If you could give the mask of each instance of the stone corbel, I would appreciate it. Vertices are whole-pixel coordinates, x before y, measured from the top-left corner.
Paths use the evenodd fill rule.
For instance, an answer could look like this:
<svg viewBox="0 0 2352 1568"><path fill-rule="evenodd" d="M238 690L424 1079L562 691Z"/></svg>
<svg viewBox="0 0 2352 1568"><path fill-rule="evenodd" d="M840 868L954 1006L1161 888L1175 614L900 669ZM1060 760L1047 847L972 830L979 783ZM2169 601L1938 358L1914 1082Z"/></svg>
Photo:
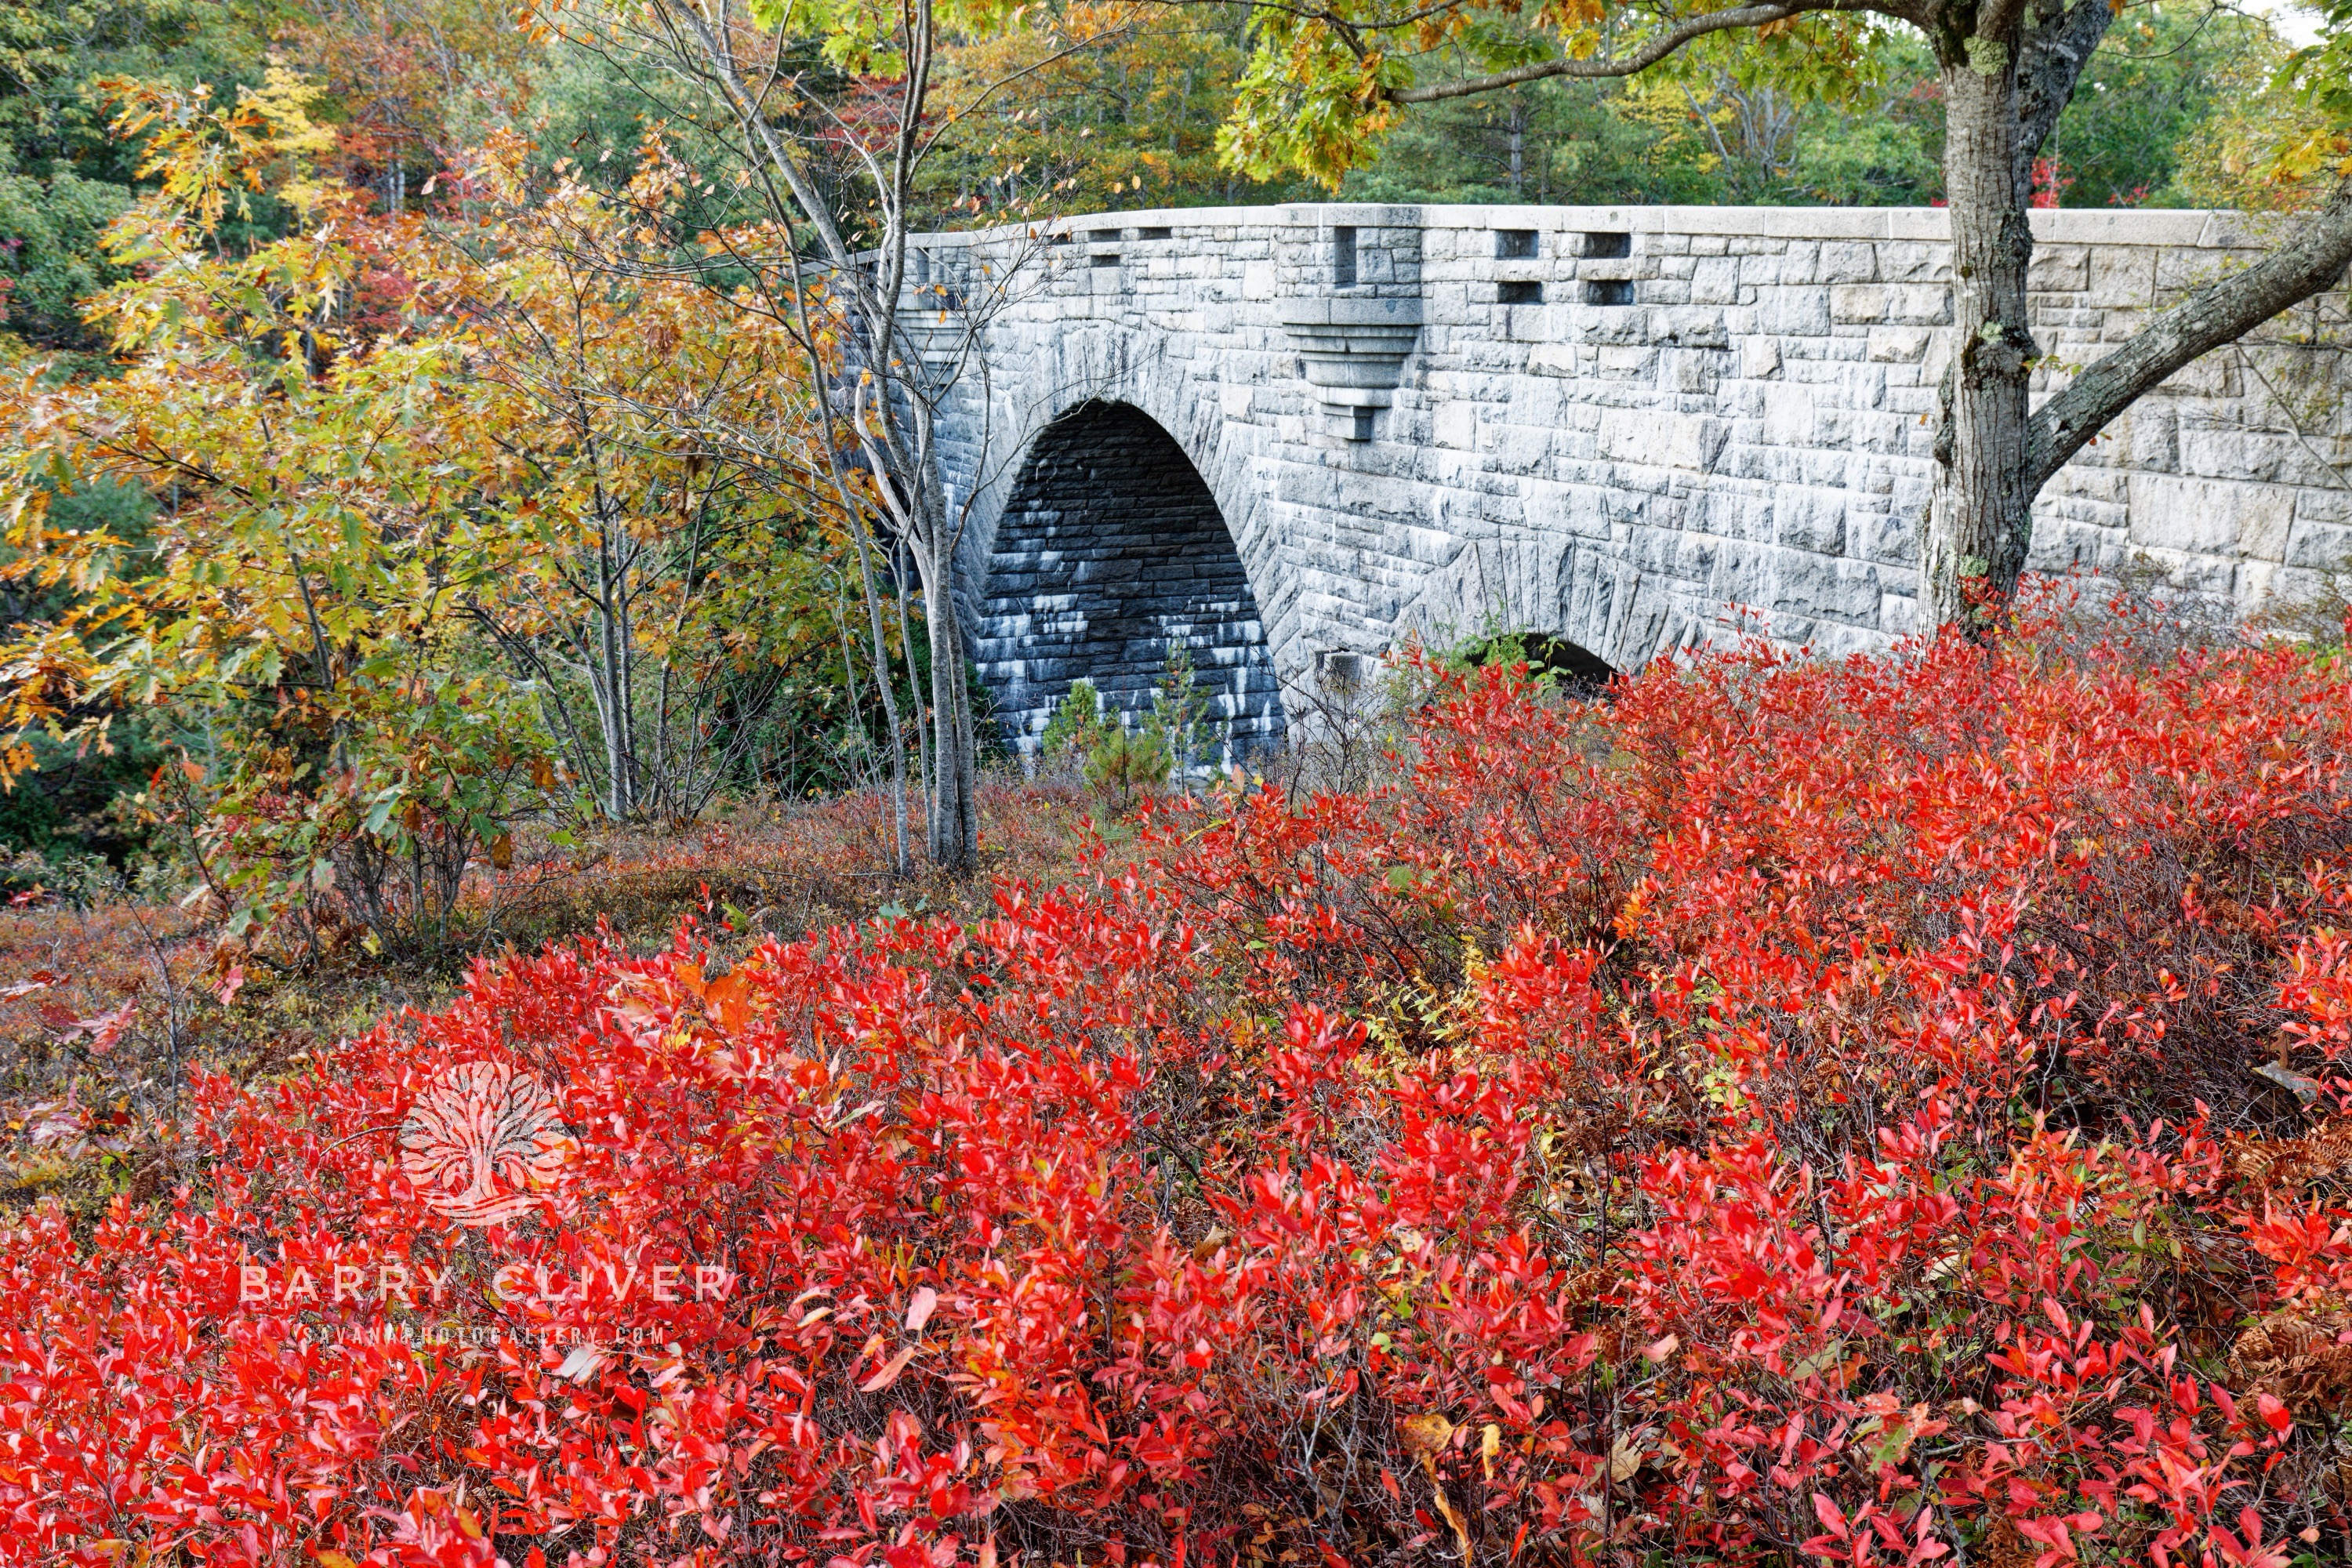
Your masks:
<svg viewBox="0 0 2352 1568"><path fill-rule="evenodd" d="M899 341L920 364L920 380L940 383L953 374L964 354L972 325L959 310L933 306L927 308L901 308L896 316Z"/></svg>
<svg viewBox="0 0 2352 1568"><path fill-rule="evenodd" d="M1422 304L1418 298L1326 298L1286 301L1281 321L1302 360L1307 379L1325 409L1329 434L1347 440L1370 439L1372 411L1388 406L1422 327Z"/></svg>

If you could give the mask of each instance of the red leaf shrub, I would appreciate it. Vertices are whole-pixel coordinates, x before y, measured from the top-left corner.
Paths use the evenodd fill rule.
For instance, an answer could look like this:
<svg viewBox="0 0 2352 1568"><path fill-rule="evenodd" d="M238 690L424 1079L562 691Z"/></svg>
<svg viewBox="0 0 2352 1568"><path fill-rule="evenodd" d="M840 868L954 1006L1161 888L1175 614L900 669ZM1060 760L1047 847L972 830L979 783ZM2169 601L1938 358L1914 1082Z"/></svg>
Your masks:
<svg viewBox="0 0 2352 1568"><path fill-rule="evenodd" d="M708 973L692 931L653 958L591 941L479 973L447 1012L390 1022L293 1081L200 1084L186 1188L77 1235L53 1208L0 1240L0 1554L21 1561L379 1563L1059 1561L1924 1562L2262 1563L2348 1550L2340 1411L2352 1389L2352 833L2344 687L2295 651L2191 655L2151 668L2043 631L1984 649L1954 640L1830 667L1747 650L1649 671L1601 704L1549 700L1501 672L1438 677L1375 787L1297 799L1266 788L1168 807L1146 826L1140 864L1049 895L1008 885L991 921L844 928ZM420 1098L492 1079L551 1104L568 1134L482 1172L562 1171L507 1224L457 1224L400 1131Z"/></svg>

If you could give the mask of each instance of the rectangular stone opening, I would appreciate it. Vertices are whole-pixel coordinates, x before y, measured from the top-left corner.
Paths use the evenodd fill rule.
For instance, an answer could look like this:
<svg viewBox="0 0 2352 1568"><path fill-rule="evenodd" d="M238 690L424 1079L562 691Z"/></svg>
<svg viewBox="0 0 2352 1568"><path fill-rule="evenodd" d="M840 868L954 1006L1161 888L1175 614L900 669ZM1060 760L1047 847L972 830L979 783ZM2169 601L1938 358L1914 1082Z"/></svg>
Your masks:
<svg viewBox="0 0 2352 1568"><path fill-rule="evenodd" d="M1495 231L1496 259L1528 259L1538 256L1538 231L1528 229L1502 229Z"/></svg>
<svg viewBox="0 0 2352 1568"><path fill-rule="evenodd" d="M1498 284L1498 302L1507 305L1539 304L1542 300L1542 285L1534 280L1507 280Z"/></svg>
<svg viewBox="0 0 2352 1568"><path fill-rule="evenodd" d="M1594 306L1626 306L1633 303L1633 288L1631 280L1613 279L1610 280L1587 280L1584 285L1584 303Z"/></svg>
<svg viewBox="0 0 2352 1568"><path fill-rule="evenodd" d="M1138 238L1144 240L1165 240L1172 237L1172 228L1169 226L1148 226L1139 229Z"/></svg>
<svg viewBox="0 0 2352 1568"><path fill-rule="evenodd" d="M1631 255L1631 233L1600 233L1589 232L1582 235L1581 257L1591 259L1612 259L1627 258Z"/></svg>
<svg viewBox="0 0 2352 1568"><path fill-rule="evenodd" d="M1091 263L1095 268L1115 267L1119 264L1119 257L1116 254L1096 254L1091 257Z"/></svg>
<svg viewBox="0 0 2352 1568"><path fill-rule="evenodd" d="M1349 694L1362 689L1378 671L1378 661L1367 656L1339 649L1318 650L1316 657L1316 674L1318 686L1336 694Z"/></svg>
<svg viewBox="0 0 2352 1568"><path fill-rule="evenodd" d="M1337 287L1351 287L1357 283L1357 232L1353 226L1337 226L1332 231L1331 266L1333 285Z"/></svg>
<svg viewBox="0 0 2352 1568"><path fill-rule="evenodd" d="M1122 237L1122 229L1114 228L1094 228L1089 231L1089 239L1095 242L1115 242Z"/></svg>

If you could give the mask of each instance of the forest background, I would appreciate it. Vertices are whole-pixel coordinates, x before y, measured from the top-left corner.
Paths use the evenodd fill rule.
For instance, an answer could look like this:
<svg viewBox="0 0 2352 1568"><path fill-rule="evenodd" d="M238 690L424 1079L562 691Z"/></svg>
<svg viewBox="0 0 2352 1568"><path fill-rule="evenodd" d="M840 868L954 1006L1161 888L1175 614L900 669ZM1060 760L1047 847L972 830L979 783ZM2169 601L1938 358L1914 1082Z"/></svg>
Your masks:
<svg viewBox="0 0 2352 1568"><path fill-rule="evenodd" d="M141 144L110 130L117 105L103 83L126 79L210 85L223 102L261 84L273 53L317 76L335 140L332 171L396 209L495 127L529 136L543 168L563 155L596 166L635 152L647 105L614 63L571 42L529 37L513 7L488 0L338 4L333 0L16 0L0 12L0 257L8 331L31 347L90 353L100 346L81 304L123 273L102 257L98 237L140 190ZM1853 94L1809 97L1748 79L1716 57L1618 84L1553 80L1424 110L1400 125L1375 163L1349 175L1339 199L1412 202L1926 205L1939 200L1941 117L1915 40L1886 37ZM948 85L1051 56L1074 38L1093 38L1025 85L1019 107L980 115L931 172L940 226L956 226L955 196L1051 191L1070 212L1119 205L1194 206L1323 196L1305 181L1262 183L1219 166L1215 140L1244 63L1244 7L1214 5L1126 9L1061 4L1029 8L1023 26L946 60ZM2251 132L2286 48L2270 20L2201 0L2158 0L2126 8L2058 126L2044 187L2053 206L2209 206L2264 200L2249 175ZM249 240L282 227L286 215L266 204L228 237Z"/></svg>

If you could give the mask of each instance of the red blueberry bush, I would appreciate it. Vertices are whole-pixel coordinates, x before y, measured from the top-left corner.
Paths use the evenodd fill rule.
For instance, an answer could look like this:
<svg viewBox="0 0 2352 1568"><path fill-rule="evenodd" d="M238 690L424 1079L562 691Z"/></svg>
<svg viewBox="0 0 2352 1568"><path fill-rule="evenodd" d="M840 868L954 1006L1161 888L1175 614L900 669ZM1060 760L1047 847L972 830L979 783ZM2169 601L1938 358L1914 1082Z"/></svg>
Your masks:
<svg viewBox="0 0 2352 1568"><path fill-rule="evenodd" d="M1001 889L992 920L882 922L760 949L721 973L692 931L652 958L592 940L481 971L446 1013L392 1020L287 1082L200 1083L175 1195L78 1231L60 1209L29 1214L0 1243L0 1556L87 1564L1142 1563L2284 1563L2345 1560L2352 1389L2352 834L2345 689L2333 668L2293 649L2189 653L2152 666L2032 626L1988 648L1953 639L1831 666L1740 649L1625 680L1607 701L1558 700L1495 670L1424 680L1377 782L1348 793L1230 792L1163 808L1084 886ZM404 1158L404 1121L460 1067L545 1098L565 1135L499 1171L557 1169L521 1215L480 1226L446 1218Z"/></svg>

